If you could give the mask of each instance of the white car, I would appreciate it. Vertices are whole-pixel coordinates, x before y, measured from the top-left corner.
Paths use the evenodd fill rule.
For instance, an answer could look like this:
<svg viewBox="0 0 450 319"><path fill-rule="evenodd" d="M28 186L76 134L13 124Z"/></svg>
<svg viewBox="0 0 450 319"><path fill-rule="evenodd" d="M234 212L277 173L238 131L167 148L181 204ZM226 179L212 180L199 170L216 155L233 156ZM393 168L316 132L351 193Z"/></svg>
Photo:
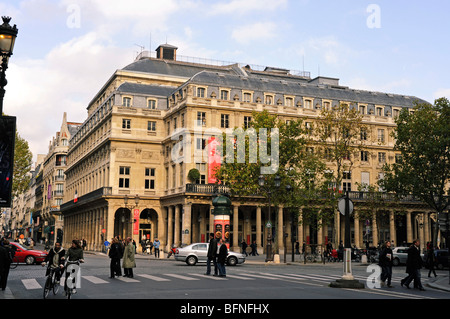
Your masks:
<svg viewBox="0 0 450 319"><path fill-rule="evenodd" d="M401 264L406 264L407 258L407 252L409 248L410 247L395 247L393 250L393 266L398 266ZM425 261L425 257L423 253L420 254L420 255L423 261Z"/></svg>
<svg viewBox="0 0 450 319"><path fill-rule="evenodd" d="M194 243L189 245L182 248L177 248L175 254L175 258L177 261L181 261L185 262L189 265L193 266L197 263L207 263L207 255L209 243ZM245 263L245 255L235 252L229 251L227 257L227 265L232 266L239 264Z"/></svg>

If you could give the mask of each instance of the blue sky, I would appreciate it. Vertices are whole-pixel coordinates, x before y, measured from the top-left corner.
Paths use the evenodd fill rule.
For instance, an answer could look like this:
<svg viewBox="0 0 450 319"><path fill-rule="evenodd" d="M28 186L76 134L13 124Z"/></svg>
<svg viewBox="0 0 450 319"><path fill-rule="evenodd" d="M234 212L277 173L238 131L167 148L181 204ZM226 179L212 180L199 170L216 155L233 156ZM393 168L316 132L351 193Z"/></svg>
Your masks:
<svg viewBox="0 0 450 319"><path fill-rule="evenodd" d="M63 112L67 112L69 122L83 122L86 117L86 106L114 71L131 63L142 47L153 50L160 44L168 42L178 47L178 55L310 71L313 78L319 75L340 78L340 84L357 89L371 90L417 96L430 102L439 97L450 97L449 61L450 53L450 21L448 17L450 1L398 1L268 0L166 0L162 1L142 0L3 0L0 4L0 14L13 17L11 23L17 24L19 33L7 73L8 82L4 105L4 113L17 116L19 133L28 140L34 156L47 153L49 142L60 128Z"/></svg>

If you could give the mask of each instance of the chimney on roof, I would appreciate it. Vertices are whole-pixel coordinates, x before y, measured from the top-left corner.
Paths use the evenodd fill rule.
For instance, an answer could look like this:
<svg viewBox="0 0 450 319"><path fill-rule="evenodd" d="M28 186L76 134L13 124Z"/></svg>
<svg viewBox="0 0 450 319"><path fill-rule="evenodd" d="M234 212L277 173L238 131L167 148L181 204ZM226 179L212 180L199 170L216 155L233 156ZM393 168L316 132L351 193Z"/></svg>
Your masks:
<svg viewBox="0 0 450 319"><path fill-rule="evenodd" d="M156 50L158 59L169 60L176 60L176 52L178 48L172 45L166 44L161 44Z"/></svg>

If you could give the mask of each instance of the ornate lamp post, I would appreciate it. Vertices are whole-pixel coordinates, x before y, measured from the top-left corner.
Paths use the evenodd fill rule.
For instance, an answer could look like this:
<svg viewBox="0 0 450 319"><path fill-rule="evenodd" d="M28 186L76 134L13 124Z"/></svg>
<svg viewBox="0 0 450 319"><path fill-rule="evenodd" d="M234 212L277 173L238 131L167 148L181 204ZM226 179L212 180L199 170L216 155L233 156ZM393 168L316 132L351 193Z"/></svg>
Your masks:
<svg viewBox="0 0 450 319"><path fill-rule="evenodd" d="M0 85L0 117L2 116L3 108L3 100L5 92L4 88L7 84L5 73L8 66L9 57L13 54L14 43L17 36L18 30L16 26L11 27L9 23L11 19L10 17L2 16L3 23L0 27L0 48L1 62Z"/></svg>
<svg viewBox="0 0 450 319"><path fill-rule="evenodd" d="M258 183L261 188L266 192L268 199L268 220L267 224L268 232L266 252L266 262L271 261L273 261L272 248L272 235L271 212L271 203L272 189L271 185L265 185L265 179L264 175L260 175L258 179ZM280 186L281 182L281 178L277 175L274 179L274 190L278 190Z"/></svg>

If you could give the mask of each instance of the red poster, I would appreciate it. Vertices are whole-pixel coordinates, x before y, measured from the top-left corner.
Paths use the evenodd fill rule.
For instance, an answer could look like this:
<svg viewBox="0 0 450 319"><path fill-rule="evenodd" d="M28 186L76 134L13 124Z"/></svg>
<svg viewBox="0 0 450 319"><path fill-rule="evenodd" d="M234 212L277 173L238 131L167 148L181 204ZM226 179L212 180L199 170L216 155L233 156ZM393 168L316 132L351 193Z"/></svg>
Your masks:
<svg viewBox="0 0 450 319"><path fill-rule="evenodd" d="M211 137L208 141L208 183L215 183L217 179L216 180L215 174L217 169L220 168L221 164L221 159L220 155L217 151L217 147L220 143L214 138L216 137Z"/></svg>
<svg viewBox="0 0 450 319"><path fill-rule="evenodd" d="M139 209L134 209L133 218L134 218L133 229L133 235L138 235L139 233Z"/></svg>

